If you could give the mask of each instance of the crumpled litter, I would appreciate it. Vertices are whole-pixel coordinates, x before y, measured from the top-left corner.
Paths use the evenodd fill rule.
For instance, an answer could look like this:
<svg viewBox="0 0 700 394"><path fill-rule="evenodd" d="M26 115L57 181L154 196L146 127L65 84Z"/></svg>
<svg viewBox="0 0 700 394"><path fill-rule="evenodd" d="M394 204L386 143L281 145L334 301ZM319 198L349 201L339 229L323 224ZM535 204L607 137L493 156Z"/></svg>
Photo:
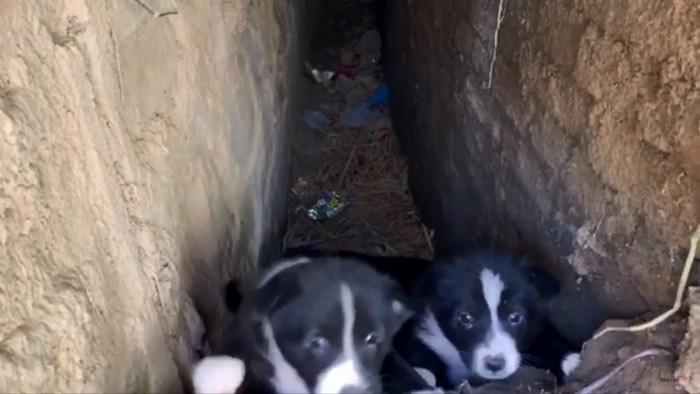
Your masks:
<svg viewBox="0 0 700 394"><path fill-rule="evenodd" d="M308 207L300 206L299 209L305 212L308 217L314 220L321 220L333 217L337 215L349 205L349 200L342 195L334 191L329 191L331 192L324 193L316 197L314 202Z"/></svg>
<svg viewBox="0 0 700 394"><path fill-rule="evenodd" d="M325 85L323 86L329 85L335 75L334 71L324 70L320 70L312 66L307 62L305 62L305 73L313 80L317 83Z"/></svg>
<svg viewBox="0 0 700 394"><path fill-rule="evenodd" d="M365 68L377 65L381 58L382 52L381 41L381 37L379 33L376 29L370 29L362 35L356 47L355 52L361 54L361 67Z"/></svg>
<svg viewBox="0 0 700 394"><path fill-rule="evenodd" d="M323 131L329 128L332 123L331 119L320 110L306 110L303 115L304 120L307 125L312 128L319 131Z"/></svg>
<svg viewBox="0 0 700 394"><path fill-rule="evenodd" d="M382 118L382 114L373 111L363 104L355 107L349 106L344 109L341 114L341 122L348 127L364 127Z"/></svg>
<svg viewBox="0 0 700 394"><path fill-rule="evenodd" d="M372 107L377 105L381 105L388 106L389 104L389 87L386 83L382 84L367 98L365 102L368 106Z"/></svg>

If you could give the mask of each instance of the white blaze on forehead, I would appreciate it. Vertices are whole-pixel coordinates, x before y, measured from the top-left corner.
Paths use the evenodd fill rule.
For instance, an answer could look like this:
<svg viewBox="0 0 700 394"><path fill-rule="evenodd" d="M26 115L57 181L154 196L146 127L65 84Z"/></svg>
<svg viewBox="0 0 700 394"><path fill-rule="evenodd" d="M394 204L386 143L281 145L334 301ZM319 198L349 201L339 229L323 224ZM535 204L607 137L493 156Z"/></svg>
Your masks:
<svg viewBox="0 0 700 394"><path fill-rule="evenodd" d="M427 309L425 314L418 329L417 335L420 341L423 343L439 357L448 368L448 373L450 381L456 385L469 377L469 370L463 361L458 350L445 335L431 310Z"/></svg>
<svg viewBox="0 0 700 394"><path fill-rule="evenodd" d="M212 356L203 359L193 368L192 378L195 394L234 394L243 381L245 373L245 364L240 360L232 357L224 356Z"/></svg>
<svg viewBox="0 0 700 394"><path fill-rule="evenodd" d="M500 277L488 269L484 269L481 273L480 278L482 285L483 294L492 318L495 316L497 319L497 309L499 304L500 304L502 293L505 287Z"/></svg>
<svg viewBox="0 0 700 394"><path fill-rule="evenodd" d="M343 388L350 387L365 389L368 387L368 383L363 375L362 367L358 359L354 344L354 328L356 313L352 291L346 283L340 283L340 300L343 322L342 331L342 352L339 358L328 368L319 375L315 389L316 393L332 394L336 393L340 393Z"/></svg>
<svg viewBox="0 0 700 394"><path fill-rule="evenodd" d="M282 261L278 263L272 268L258 281L257 288L259 289L263 287L271 280L276 276L286 270L301 264L307 263L311 261L308 257L301 257L300 258Z"/></svg>
<svg viewBox="0 0 700 394"><path fill-rule="evenodd" d="M279 348L275 339L271 324L267 319L263 319L262 323L263 331L263 335L267 344L266 354L266 358L272 365L275 373L271 379L271 383L275 388L276 392L282 394L291 393L308 394L309 390L306 384L299 375L295 368L290 365Z"/></svg>
<svg viewBox="0 0 700 394"><path fill-rule="evenodd" d="M483 269L480 276L484 298L487 304L490 316L491 323L489 331L486 336L484 342L477 347L474 353L474 369L477 374L486 379L503 379L509 376L517 370L520 364L521 357L514 339L510 334L503 329L498 314L498 307L501 301L501 297L505 286L500 277L488 269ZM505 361L503 369L493 372L486 368L485 361L487 357L503 357Z"/></svg>

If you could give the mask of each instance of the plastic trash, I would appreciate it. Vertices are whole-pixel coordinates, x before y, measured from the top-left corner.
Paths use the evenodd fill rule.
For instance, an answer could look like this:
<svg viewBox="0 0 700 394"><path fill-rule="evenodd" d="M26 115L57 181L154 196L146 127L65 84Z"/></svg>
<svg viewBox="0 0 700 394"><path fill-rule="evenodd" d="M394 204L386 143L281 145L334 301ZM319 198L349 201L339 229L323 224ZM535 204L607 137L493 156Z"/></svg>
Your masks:
<svg viewBox="0 0 700 394"><path fill-rule="evenodd" d="M333 217L337 215L350 204L347 199L335 191L330 191L332 192L324 193L317 197L315 202L308 208L300 207L306 214L309 218L316 220L321 220Z"/></svg>
<svg viewBox="0 0 700 394"><path fill-rule="evenodd" d="M365 103L370 107L378 105L382 105L387 106L389 105L389 89L387 84L381 84L379 88L366 99Z"/></svg>
<svg viewBox="0 0 700 394"><path fill-rule="evenodd" d="M335 75L334 72L327 70L320 70L312 66L307 62L305 62L305 66L304 68L305 74L315 82L321 84L325 86L331 83L332 80Z"/></svg>
<svg viewBox="0 0 700 394"><path fill-rule="evenodd" d="M391 135L392 131L392 123L389 117L384 117L379 120L371 125L370 129L372 133L376 138L380 140L386 138Z"/></svg>
<svg viewBox="0 0 700 394"><path fill-rule="evenodd" d="M365 105L361 105L354 107L346 107L341 114L341 120L342 124L348 127L364 127L382 118L382 114L374 112Z"/></svg>
<svg viewBox="0 0 700 394"><path fill-rule="evenodd" d="M309 193L310 187L309 183L302 177L299 177L296 182L292 189L292 193L297 197L302 200L306 198L307 197Z"/></svg>
<svg viewBox="0 0 700 394"><path fill-rule="evenodd" d="M344 96L345 100L347 106L351 106L354 107L363 104L368 96L368 91L362 86L357 86L352 89L346 92Z"/></svg>
<svg viewBox="0 0 700 394"><path fill-rule="evenodd" d="M313 129L320 131L327 129L331 125L332 121L322 111L318 110L311 110L309 111L305 111L303 116L306 124Z"/></svg>
<svg viewBox="0 0 700 394"><path fill-rule="evenodd" d="M381 58L382 53L381 42L381 38L379 33L376 29L372 29L365 32L360 39L356 47L356 52L361 54L363 66L374 65L378 64Z"/></svg>

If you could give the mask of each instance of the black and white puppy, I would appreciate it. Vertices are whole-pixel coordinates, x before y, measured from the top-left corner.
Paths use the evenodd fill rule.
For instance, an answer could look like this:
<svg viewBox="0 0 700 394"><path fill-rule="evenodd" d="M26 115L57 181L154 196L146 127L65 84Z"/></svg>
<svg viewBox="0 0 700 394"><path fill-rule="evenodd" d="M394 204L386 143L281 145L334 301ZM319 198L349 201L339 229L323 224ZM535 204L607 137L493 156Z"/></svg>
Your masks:
<svg viewBox="0 0 700 394"><path fill-rule="evenodd" d="M372 393L381 391L380 368L391 347L393 336L411 315L402 291L396 281L353 259L318 257L300 257L282 261L261 273L243 292L237 318L239 342L244 349L243 358L246 362L246 380L253 382L245 386L276 393Z"/></svg>
<svg viewBox="0 0 700 394"><path fill-rule="evenodd" d="M424 368L435 374L438 387L454 388L466 381L476 384L510 377L524 363L551 370L558 376L566 375L574 368L577 360L576 347L569 344L550 326L545 311L546 299L558 292L558 282L543 271L530 264L523 256L483 249L462 257L456 257L444 264L433 264L416 283L413 294L422 302L423 310L396 339L395 346L411 366Z"/></svg>
<svg viewBox="0 0 700 394"><path fill-rule="evenodd" d="M310 245L305 245L286 249L283 257L288 259L301 257L316 258L335 258L350 259L367 265L379 273L393 278L401 286L404 293L403 300L405 307L409 309L412 315L419 311L417 304L411 296L412 287L415 282L433 262L429 260L414 257L396 256L380 256L367 254L346 250L339 250L331 252L323 251ZM432 384L425 381L423 376L410 366L396 350L392 348L385 358L381 371L383 385L385 393L423 393L434 392Z"/></svg>

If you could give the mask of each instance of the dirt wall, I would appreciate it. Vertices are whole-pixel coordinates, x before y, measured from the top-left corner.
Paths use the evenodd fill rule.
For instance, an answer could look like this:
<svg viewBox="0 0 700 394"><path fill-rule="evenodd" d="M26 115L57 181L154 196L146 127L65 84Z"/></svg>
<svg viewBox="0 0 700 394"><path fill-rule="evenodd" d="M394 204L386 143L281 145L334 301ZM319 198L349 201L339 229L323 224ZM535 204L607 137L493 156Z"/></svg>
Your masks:
<svg viewBox="0 0 700 394"><path fill-rule="evenodd" d="M388 65L395 121L406 154L412 159L411 184L424 217L436 230L437 252L454 251L479 242L489 242L508 247L534 249L602 286L614 313L630 314L671 304L690 235L700 219L700 8L695 0L668 2L555 1L547 0L505 1L490 88L489 79L499 0L447 1L387 0Z"/></svg>
<svg viewBox="0 0 700 394"><path fill-rule="evenodd" d="M296 85L303 65L300 50L313 17L313 2L281 1L58 0L49 2L7 1L0 4L0 273L0 392L180 392L177 366L187 369L203 332L192 306L204 307L207 296L214 297L223 279L273 253L285 207L289 155L286 133L298 116ZM206 324L214 324L220 305L212 304L203 312Z"/></svg>

